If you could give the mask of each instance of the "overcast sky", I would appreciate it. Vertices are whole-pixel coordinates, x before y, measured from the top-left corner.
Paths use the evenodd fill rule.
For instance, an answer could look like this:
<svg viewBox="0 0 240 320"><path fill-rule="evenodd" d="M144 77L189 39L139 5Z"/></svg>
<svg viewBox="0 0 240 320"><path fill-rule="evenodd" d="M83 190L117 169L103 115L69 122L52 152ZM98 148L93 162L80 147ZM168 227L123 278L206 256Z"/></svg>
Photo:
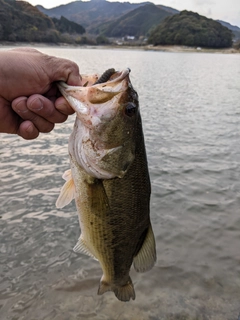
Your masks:
<svg viewBox="0 0 240 320"><path fill-rule="evenodd" d="M148 0L148 1L156 4L160 4L174 8L178 10L188 10L196 12L209 18L223 20L232 24L240 27L240 0ZM47 8L52 8L64 4L72 2L68 0L26 0L33 5L39 4ZM134 3L139 3L147 1L147 0L130 0L127 2ZM120 0L120 2L125 2L127 1ZM109 1L116 2L111 0Z"/></svg>

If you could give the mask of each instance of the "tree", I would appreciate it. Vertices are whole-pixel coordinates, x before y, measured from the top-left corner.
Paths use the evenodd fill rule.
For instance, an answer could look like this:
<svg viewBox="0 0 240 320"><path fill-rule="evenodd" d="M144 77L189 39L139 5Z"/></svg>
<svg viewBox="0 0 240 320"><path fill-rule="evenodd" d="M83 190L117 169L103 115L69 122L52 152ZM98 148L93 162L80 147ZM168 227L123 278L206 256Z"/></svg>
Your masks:
<svg viewBox="0 0 240 320"><path fill-rule="evenodd" d="M221 25L220 23L202 16L196 13L188 11L183 11L178 14L168 17L150 33L149 37L148 42L155 45L163 45L168 44L173 45L177 44L179 45L196 46L217 48L232 47L232 32L227 28Z"/></svg>

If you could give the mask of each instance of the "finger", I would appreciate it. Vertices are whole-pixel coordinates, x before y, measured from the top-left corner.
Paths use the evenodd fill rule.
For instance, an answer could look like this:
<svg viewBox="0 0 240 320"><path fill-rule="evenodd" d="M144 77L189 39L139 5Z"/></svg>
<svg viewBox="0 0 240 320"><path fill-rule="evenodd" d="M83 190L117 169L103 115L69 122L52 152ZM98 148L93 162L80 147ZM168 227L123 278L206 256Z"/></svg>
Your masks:
<svg viewBox="0 0 240 320"><path fill-rule="evenodd" d="M35 53L39 53L41 52L33 48L25 47L19 47L17 48L9 49L12 51L25 52L23 53L28 52Z"/></svg>
<svg viewBox="0 0 240 320"><path fill-rule="evenodd" d="M37 138L39 136L39 132L38 130L31 121L23 121L20 125L17 134L19 135L25 139L29 140Z"/></svg>
<svg viewBox="0 0 240 320"><path fill-rule="evenodd" d="M0 96L0 132L16 134L18 130L21 120L17 114L12 109L10 102L6 100Z"/></svg>
<svg viewBox="0 0 240 320"><path fill-rule="evenodd" d="M60 90L59 92L57 85L55 84L57 83L52 83L48 91L46 91L43 95L43 96L52 101L55 101L57 97L61 96Z"/></svg>
<svg viewBox="0 0 240 320"><path fill-rule="evenodd" d="M79 68L77 64L74 62L66 59L62 59L55 57L51 57L48 59L49 67L47 70L49 76L50 82L60 81L65 81L68 85L77 86L81 86L82 84L82 79L79 72Z"/></svg>
<svg viewBox="0 0 240 320"><path fill-rule="evenodd" d="M77 66L77 70L78 71L74 70L76 72L74 72L70 69L69 75L68 76L66 82L68 85L77 86L81 86L82 84L82 79L79 73L79 69ZM74 73L77 72L76 74Z"/></svg>
<svg viewBox="0 0 240 320"><path fill-rule="evenodd" d="M49 132L54 128L54 124L53 123L48 121L37 114L28 109L27 105L28 101L29 100L25 97L20 97L13 100L12 105L13 110L24 120L28 120L33 123L33 124L37 129L40 132L45 132L45 133Z"/></svg>
<svg viewBox="0 0 240 320"><path fill-rule="evenodd" d="M55 102L55 106L57 110L63 114L68 115L70 115L74 113L75 112L65 99L64 97L59 97Z"/></svg>
<svg viewBox="0 0 240 320"><path fill-rule="evenodd" d="M27 108L44 119L45 119L50 122L55 123L60 123L65 122L67 118L66 114L64 114L58 111L55 107L54 102L43 96L35 94L35 95L30 96L27 101Z"/></svg>

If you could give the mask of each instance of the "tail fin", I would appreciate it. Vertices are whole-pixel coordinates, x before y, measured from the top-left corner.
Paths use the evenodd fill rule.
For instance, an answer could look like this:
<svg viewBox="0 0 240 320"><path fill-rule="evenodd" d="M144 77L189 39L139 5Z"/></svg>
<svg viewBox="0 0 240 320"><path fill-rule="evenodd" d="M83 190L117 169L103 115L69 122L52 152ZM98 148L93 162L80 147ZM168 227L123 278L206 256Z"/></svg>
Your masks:
<svg viewBox="0 0 240 320"><path fill-rule="evenodd" d="M133 285L130 276L126 284L122 286L118 286L109 284L106 282L101 280L98 291L98 294L101 295L106 292L108 291L112 291L114 292L116 297L121 301L129 301L132 297L132 300L135 300L135 292L134 287Z"/></svg>

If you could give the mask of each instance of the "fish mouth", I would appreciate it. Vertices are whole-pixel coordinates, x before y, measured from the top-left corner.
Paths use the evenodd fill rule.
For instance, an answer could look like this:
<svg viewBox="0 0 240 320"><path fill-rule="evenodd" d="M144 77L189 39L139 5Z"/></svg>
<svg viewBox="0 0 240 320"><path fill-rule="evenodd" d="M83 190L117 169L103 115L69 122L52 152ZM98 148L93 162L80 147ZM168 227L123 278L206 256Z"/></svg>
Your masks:
<svg viewBox="0 0 240 320"><path fill-rule="evenodd" d="M126 91L128 87L130 70L131 69L127 68L119 72L112 68L107 70L99 77L95 75L91 76L82 76L83 86L70 86L63 82L58 82L57 85L60 91L65 98L76 113L80 116L89 114L91 106L104 104L120 93Z"/></svg>
<svg viewBox="0 0 240 320"><path fill-rule="evenodd" d="M121 72L116 71L114 68L109 68L111 69L106 70L100 77L93 85L100 84L108 81L115 80L121 80L125 78L131 71L129 67Z"/></svg>
<svg viewBox="0 0 240 320"><path fill-rule="evenodd" d="M104 89L104 85L109 84L107 85L113 84L117 84L115 83L120 82L128 76L131 71L130 68L127 68L121 71L122 72L117 71L116 72L114 68L112 68L107 70L99 77L95 76L97 75L90 76L86 75L82 75L82 78L83 86L71 86L62 81L58 82L57 85L61 93L63 93L62 91L66 92L72 91L81 90L87 87L101 87L103 91ZM104 90L107 91L107 88Z"/></svg>

